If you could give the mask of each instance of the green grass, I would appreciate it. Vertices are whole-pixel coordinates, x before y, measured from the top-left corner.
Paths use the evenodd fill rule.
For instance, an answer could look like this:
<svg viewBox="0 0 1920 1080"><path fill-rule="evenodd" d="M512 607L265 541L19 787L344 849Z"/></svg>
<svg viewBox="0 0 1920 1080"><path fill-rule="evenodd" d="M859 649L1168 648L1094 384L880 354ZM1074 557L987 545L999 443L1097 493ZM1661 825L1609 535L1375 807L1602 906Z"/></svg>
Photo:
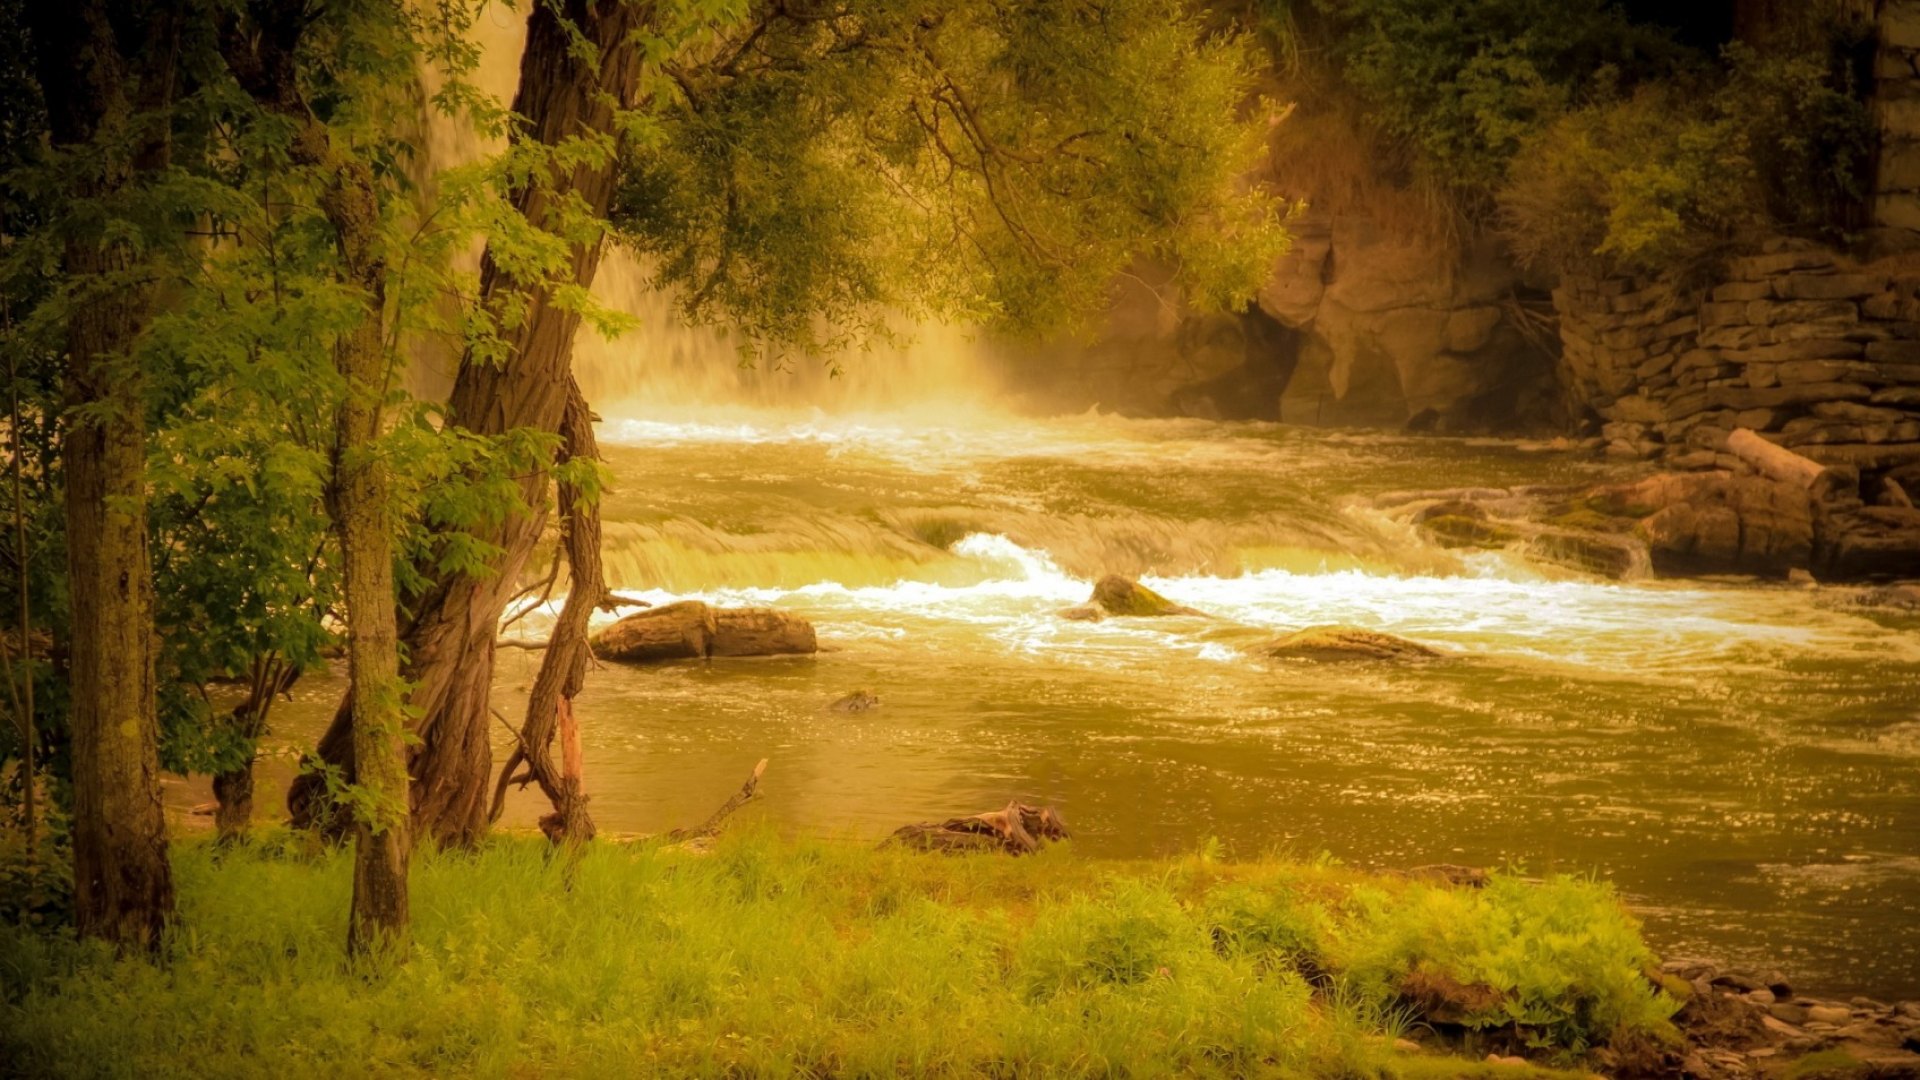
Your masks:
<svg viewBox="0 0 1920 1080"><path fill-rule="evenodd" d="M1099 862L1060 848L1034 858L933 856L743 833L708 854L598 843L570 870L538 840L502 837L477 854L424 855L415 862L412 959L381 974L350 970L343 953L350 867L343 853L301 853L285 838L225 854L196 841L176 845L181 917L161 963L117 959L61 936L14 925L0 930L0 1070L30 1075L894 1076L1366 1076L1513 1075L1516 1070L1398 1055L1392 1043L1408 1021L1396 998L1399 980L1418 967L1497 988L1503 1003L1475 1023L1523 1022L1540 1045L1569 1053L1623 1031L1660 1035L1672 1005L1637 974L1651 957L1607 888L1574 879L1531 885L1507 879L1472 893L1285 862Z"/></svg>

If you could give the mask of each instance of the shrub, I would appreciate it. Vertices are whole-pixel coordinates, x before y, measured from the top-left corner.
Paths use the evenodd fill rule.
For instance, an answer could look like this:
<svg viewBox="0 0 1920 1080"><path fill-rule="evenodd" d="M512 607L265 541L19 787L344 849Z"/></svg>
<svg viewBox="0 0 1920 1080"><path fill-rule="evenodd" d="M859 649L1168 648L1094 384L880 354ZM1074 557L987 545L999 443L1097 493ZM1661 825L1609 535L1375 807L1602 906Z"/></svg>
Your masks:
<svg viewBox="0 0 1920 1080"><path fill-rule="evenodd" d="M1678 74L1629 94L1601 93L1583 107L1566 112L1526 138L1499 193L1499 225L1519 261L1530 267L1586 273L1644 273L1685 268L1761 231L1782 230L1842 239L1866 197L1875 136L1870 114L1859 99L1849 61L1858 27L1836 17L1795 33L1778 35L1764 54L1737 42L1725 49L1720 72Z"/></svg>

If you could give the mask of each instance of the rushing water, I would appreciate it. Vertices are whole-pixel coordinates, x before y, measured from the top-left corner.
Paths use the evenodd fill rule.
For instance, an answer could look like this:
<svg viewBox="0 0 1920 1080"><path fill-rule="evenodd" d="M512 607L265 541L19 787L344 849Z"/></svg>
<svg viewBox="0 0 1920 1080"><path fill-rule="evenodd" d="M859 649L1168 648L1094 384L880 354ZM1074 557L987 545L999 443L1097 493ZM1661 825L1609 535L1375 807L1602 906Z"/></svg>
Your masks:
<svg viewBox="0 0 1920 1080"><path fill-rule="evenodd" d="M1914 619L1852 611L1819 591L1754 583L1605 582L1530 566L1506 555L1438 551L1363 502L1389 490L1592 480L1599 465L1501 443L1353 435L1191 421L985 419L954 412L836 419L760 411L660 422L610 419L600 433L617 486L604 507L610 583L656 602L683 597L791 608L816 621L821 655L595 670L579 706L595 819L612 831L654 831L698 820L766 756L763 814L802 832L870 839L908 822L994 808L1016 797L1060 807L1084 852L1129 857L1191 851L1214 837L1231 853L1329 854L1364 867L1450 862L1596 874L1619 883L1660 947L1780 967L1810 988L1920 997L1920 640ZM1441 647L1455 659L1408 668L1258 662L1243 650L1279 631L1323 622L1382 629ZM1105 571L1126 573L1215 617L1085 624L1055 617ZM503 651L497 702L513 716L537 667L538 653ZM858 687L878 694L882 708L852 715L824 707ZM510 804L509 823L530 824L542 808L531 793ZM316 719L330 686L305 691Z"/></svg>

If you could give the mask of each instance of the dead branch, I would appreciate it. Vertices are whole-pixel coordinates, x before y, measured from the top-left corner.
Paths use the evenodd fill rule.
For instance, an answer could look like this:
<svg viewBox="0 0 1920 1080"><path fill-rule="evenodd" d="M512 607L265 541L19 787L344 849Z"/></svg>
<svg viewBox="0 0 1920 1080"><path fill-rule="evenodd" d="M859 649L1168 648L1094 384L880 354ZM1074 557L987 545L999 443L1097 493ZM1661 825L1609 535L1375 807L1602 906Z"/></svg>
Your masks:
<svg viewBox="0 0 1920 1080"><path fill-rule="evenodd" d="M708 818L705 823L693 830L678 829L668 832L664 839L670 843L678 843L717 836L726 819L756 796L759 782L768 764L768 759L761 759L741 788Z"/></svg>

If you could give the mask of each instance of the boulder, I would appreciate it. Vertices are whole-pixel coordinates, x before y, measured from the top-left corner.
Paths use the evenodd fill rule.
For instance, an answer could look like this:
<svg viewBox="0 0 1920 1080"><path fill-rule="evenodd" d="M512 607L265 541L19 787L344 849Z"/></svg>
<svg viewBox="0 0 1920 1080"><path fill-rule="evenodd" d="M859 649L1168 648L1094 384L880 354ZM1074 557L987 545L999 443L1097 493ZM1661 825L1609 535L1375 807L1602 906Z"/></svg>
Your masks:
<svg viewBox="0 0 1920 1080"><path fill-rule="evenodd" d="M1634 530L1649 550L1653 569L1663 573L1745 573L1783 575L1792 568L1811 566L1815 527L1815 500L1803 486L1762 476L1717 471L1658 474L1637 483L1598 489L1588 501L1603 512L1642 519Z"/></svg>
<svg viewBox="0 0 1920 1080"><path fill-rule="evenodd" d="M1117 575L1106 575L1097 582L1087 604L1063 610L1058 615L1071 620L1094 621L1109 617L1201 616L1205 613L1176 603L1130 579Z"/></svg>
<svg viewBox="0 0 1920 1080"><path fill-rule="evenodd" d="M1900 578L1920 578L1920 511L1911 507L1868 506L1849 513L1835 513L1826 520L1816 573L1824 580L1854 580Z"/></svg>
<svg viewBox="0 0 1920 1080"><path fill-rule="evenodd" d="M741 656L810 654L817 651L817 639L811 623L796 614L769 608L718 609L699 601L682 601L628 615L594 635L589 645L598 659L634 663Z"/></svg>
<svg viewBox="0 0 1920 1080"><path fill-rule="evenodd" d="M1529 538L1523 549L1526 556L1535 561L1617 580L1624 580L1643 576L1650 567L1649 550L1643 542L1633 537L1614 533L1556 529L1542 530Z"/></svg>
<svg viewBox="0 0 1920 1080"><path fill-rule="evenodd" d="M1330 662L1349 661L1406 662L1439 659L1443 654L1427 646L1386 633L1341 626L1315 626L1291 633L1256 647L1255 652L1272 659L1291 659Z"/></svg>

